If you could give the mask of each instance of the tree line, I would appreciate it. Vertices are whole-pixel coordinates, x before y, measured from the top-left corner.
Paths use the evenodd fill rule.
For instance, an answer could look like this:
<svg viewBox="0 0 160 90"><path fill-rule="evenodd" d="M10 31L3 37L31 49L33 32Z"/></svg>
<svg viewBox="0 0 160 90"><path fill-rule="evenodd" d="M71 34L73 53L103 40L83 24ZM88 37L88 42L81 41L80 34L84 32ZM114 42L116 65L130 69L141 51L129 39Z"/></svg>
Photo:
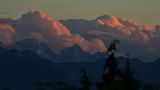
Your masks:
<svg viewBox="0 0 160 90"><path fill-rule="evenodd" d="M107 50L107 55L108 55L105 61L103 68L103 72L101 76L98 81L94 82L92 81L88 75L86 70L83 68L80 69L80 85L79 87L73 86L67 83L68 82L58 81L37 81L34 86L35 86L35 90L92 90L94 87L94 90L160 90L159 85L146 83L147 84L145 84L140 81L136 79L134 70L131 65L130 60L130 54L126 52L125 67L124 69L120 69L119 65L118 67L118 62L116 56L117 51L117 47L120 42L119 40L113 40L111 44L109 46ZM5 87L1 90L13 90L9 87Z"/></svg>

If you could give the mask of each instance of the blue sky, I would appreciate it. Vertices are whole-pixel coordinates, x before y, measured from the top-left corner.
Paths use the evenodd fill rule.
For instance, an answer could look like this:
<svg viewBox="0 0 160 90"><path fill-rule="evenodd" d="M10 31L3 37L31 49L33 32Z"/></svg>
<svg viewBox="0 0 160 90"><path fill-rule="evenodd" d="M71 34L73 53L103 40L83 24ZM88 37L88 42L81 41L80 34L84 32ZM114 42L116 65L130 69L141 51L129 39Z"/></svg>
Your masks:
<svg viewBox="0 0 160 90"><path fill-rule="evenodd" d="M96 18L96 17L104 14L108 14L116 16L123 17L127 19L129 19L137 21L141 23L154 24L152 25L159 24L160 24L160 0L0 0L0 17L5 17L18 18L24 13L30 10L41 10L47 13L47 14L55 19L62 19L77 18L92 19Z"/></svg>

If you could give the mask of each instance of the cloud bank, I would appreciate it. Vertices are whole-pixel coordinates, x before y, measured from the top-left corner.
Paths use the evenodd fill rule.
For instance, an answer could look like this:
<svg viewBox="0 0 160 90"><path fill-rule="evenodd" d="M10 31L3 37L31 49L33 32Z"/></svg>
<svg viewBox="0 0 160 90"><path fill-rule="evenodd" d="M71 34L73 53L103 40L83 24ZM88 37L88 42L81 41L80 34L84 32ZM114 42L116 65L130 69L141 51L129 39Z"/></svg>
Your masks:
<svg viewBox="0 0 160 90"><path fill-rule="evenodd" d="M129 20L124 19L124 18L112 16L110 15L103 15L93 20L88 21L86 20L75 19L69 20L60 20L62 21L55 20L50 17L43 12L41 11L34 11L34 10L26 13L20 18L18 20L6 19L0 19L0 42L6 45L12 44L16 41L22 40L28 38L33 38L42 43L44 43L48 45L55 53L60 53L62 49L64 49L68 47L72 47L73 45L77 44L81 47L83 51L93 54L99 52L105 52L107 48L106 48L113 39L118 39L122 42L121 43L118 48L118 52L122 54L124 54L128 52L130 52L133 57L137 57L145 61L150 61L160 57L159 52L160 54L160 25L153 26L151 25L146 24L142 25L137 22Z"/></svg>
<svg viewBox="0 0 160 90"><path fill-rule="evenodd" d="M144 24L146 25L141 25L137 22L129 20L125 20L125 19L113 16L106 15L102 15L104 16L101 16L96 19L96 23L100 26L102 26L109 29L103 31L107 32L111 32L112 33L121 36L119 37L125 39L129 38L130 40L143 41L147 41L151 39L153 35L152 34L154 31L155 33L155 27L150 25Z"/></svg>
<svg viewBox="0 0 160 90"><path fill-rule="evenodd" d="M78 33L82 36L88 38L97 38L101 40L108 46L111 41L115 39L119 39L121 43L118 48L119 49L118 52L122 54L124 54L128 52L132 54L130 55L133 57L139 58L145 61L151 61L156 59L160 57L159 52L160 54L160 49L159 45L160 39L160 25L153 26L148 24L145 24L143 25L135 21L129 20L124 19L124 18L112 16L113 15L103 15L91 21L77 20L78 19L72 20L68 20L68 23L67 23L63 21L61 22L65 25L68 26L73 33ZM77 26L77 28L72 28L75 26Z"/></svg>
<svg viewBox="0 0 160 90"><path fill-rule="evenodd" d="M97 52L102 52L106 50L104 43L101 40L97 39L87 40L79 35L73 35L68 28L56 20L54 20L43 12L41 11L29 11L20 18L13 23L7 22L11 24L12 25L0 25L0 34L2 34L0 40L4 43L10 43L12 40L13 33L15 33L14 38L15 36L14 41L17 41L22 40L28 38L33 38L39 41L40 42L47 44L55 53L59 53L62 49L73 46L74 44L78 44L85 52L91 53L93 54ZM82 45L83 44L85 45Z"/></svg>
<svg viewBox="0 0 160 90"><path fill-rule="evenodd" d="M0 24L0 42L5 45L9 45L13 43L14 42L13 40L15 33L15 29L14 31L13 27L8 24Z"/></svg>

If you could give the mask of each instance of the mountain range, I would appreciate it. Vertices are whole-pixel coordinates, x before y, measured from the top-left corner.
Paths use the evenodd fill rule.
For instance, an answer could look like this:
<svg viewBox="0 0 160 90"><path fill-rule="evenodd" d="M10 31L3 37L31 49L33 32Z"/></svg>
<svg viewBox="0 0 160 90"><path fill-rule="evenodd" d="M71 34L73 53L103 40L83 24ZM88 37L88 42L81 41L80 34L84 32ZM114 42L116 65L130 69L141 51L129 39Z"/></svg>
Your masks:
<svg viewBox="0 0 160 90"><path fill-rule="evenodd" d="M118 39L120 43L117 48L116 57L119 63L119 68L124 69L126 60L125 55L128 51L131 55L130 59L131 65L135 72L135 77L139 80L146 82L160 82L160 74L159 70L160 66L160 46L159 48L160 42L160 25L153 26L146 24L142 25L137 22L131 20L127 20L123 18L110 15L103 15L96 18L92 20L76 19L60 20L55 20L50 17L41 11L37 11L33 10L26 13L20 18L15 20L11 19L0 18L0 78L0 82L2 86L8 86L16 90L33 90L34 86L37 81L45 81L43 82L52 81L62 81L78 87L80 83L80 69L84 68L87 72L92 81L96 82L100 79L103 71L103 67L106 59L108 55L106 52L109 45L113 40Z"/></svg>
<svg viewBox="0 0 160 90"><path fill-rule="evenodd" d="M0 78L0 82L2 86L7 86L11 88L13 89L11 90L31 90L35 88L35 84L37 81L41 81L45 82L50 81L61 81L69 83L70 85L78 87L80 84L80 69L83 68L87 71L87 73L91 79L94 83L101 79L102 74L105 61L107 55L102 53L96 54L100 57L98 59L93 57L91 58L93 62L89 61L85 61L81 62L75 61L69 62L54 62L30 50L20 50L20 51L14 48L10 48L0 47L0 73L1 71ZM160 64L160 59L159 59L154 62L145 63L138 59L130 59L130 64L131 62L132 69L134 69L134 74L137 80L140 80L144 82L160 82L159 76L160 76L159 68ZM65 51L67 54L63 53L61 57L64 57L58 59L62 61L65 59L67 60L76 58L74 54L73 55L74 49L75 48L69 48ZM126 58L124 57L117 57L119 67L122 69L125 67ZM87 54L89 55L84 55L87 57L86 58L82 57L78 57L78 59L87 59L93 55ZM76 46L75 46L79 52L83 50L78 50L80 48ZM81 52L77 54L83 54L78 56L83 56L84 54Z"/></svg>

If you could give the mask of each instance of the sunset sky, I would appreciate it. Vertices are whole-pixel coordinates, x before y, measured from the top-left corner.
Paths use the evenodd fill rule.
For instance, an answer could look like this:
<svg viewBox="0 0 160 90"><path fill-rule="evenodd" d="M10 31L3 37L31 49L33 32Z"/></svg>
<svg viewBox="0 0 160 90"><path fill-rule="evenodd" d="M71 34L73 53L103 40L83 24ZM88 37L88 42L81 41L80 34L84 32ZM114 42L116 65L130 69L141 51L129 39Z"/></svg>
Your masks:
<svg viewBox="0 0 160 90"><path fill-rule="evenodd" d="M108 14L120 17L124 17L124 18L133 20L137 21L141 23L146 23L150 24L155 25L160 23L160 9L159 11L160 5L160 0L0 0L0 16L1 18L8 17L15 18L15 19L20 17L23 13L27 12L30 10L41 10L45 12L49 15L53 17L55 19L62 19L77 18L92 19L96 18L96 17L104 14Z"/></svg>

